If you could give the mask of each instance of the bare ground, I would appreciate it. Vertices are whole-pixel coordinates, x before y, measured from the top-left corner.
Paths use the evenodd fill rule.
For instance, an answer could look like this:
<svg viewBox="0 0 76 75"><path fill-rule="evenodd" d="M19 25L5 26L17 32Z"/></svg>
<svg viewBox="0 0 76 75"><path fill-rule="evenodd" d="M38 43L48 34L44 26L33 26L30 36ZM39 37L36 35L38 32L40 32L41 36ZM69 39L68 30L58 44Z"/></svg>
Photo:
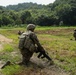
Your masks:
<svg viewBox="0 0 76 75"><path fill-rule="evenodd" d="M0 50L4 49L3 48L3 44L5 43L8 44L12 42L12 39L9 39L4 36L0 34ZM3 62L1 60L0 63L0 68L2 66Z"/></svg>
<svg viewBox="0 0 76 75"><path fill-rule="evenodd" d="M42 59L38 59L37 56L34 54L33 57L31 59L28 67L27 66L24 66L26 69L24 69L21 72L17 73L15 75L69 75L69 73L64 71L64 70L57 66L57 65L54 64L54 65L49 65L50 62L47 61L46 59L43 59L43 60ZM31 68L31 70L27 70ZM33 67L31 68L31 66ZM26 67L27 67L27 68Z"/></svg>
<svg viewBox="0 0 76 75"><path fill-rule="evenodd" d="M5 43L9 43L12 42L12 39L9 39L4 36L0 34L0 51L3 47L4 42Z"/></svg>
<svg viewBox="0 0 76 75"><path fill-rule="evenodd" d="M44 73L39 75L70 75L67 73L62 69L56 65L54 64L55 65L50 65L50 61L46 60L48 59L42 59L44 60L40 59L39 59L35 56L37 55L33 55L33 57L31 59L32 62L38 65L41 69L40 73Z"/></svg>
<svg viewBox="0 0 76 75"><path fill-rule="evenodd" d="M43 60L37 58L36 55L32 55L34 56L31 58L31 64L34 68L32 71L26 74L25 69L21 74L21 72L17 74L14 75L68 75L70 74L64 71L64 70L59 67L55 65L51 65L50 67L49 62L48 63L45 59ZM3 43L8 43L12 42L12 40L5 37L6 36L0 35L0 51L3 47ZM0 60L0 69L1 67L4 63ZM0 75L2 75L1 72Z"/></svg>

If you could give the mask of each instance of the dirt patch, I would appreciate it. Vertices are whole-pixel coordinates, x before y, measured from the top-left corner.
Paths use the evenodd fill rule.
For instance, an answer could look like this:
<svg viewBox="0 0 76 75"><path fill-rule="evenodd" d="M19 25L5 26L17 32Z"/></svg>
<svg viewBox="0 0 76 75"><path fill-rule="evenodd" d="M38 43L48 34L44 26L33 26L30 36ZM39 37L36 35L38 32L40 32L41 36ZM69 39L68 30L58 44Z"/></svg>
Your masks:
<svg viewBox="0 0 76 75"><path fill-rule="evenodd" d="M46 59L41 60L43 59L38 59L36 55L33 55L33 57L31 59L32 62L36 64L41 68L40 73L42 73L38 75L68 75L70 74L66 72L62 69L56 65L55 64L53 65L49 65L50 63L51 62Z"/></svg>
<svg viewBox="0 0 76 75"><path fill-rule="evenodd" d="M12 39L9 39L4 36L0 34L0 42L3 43L8 43L12 42Z"/></svg>
<svg viewBox="0 0 76 75"><path fill-rule="evenodd" d="M6 44L4 43L8 44L12 42L14 40L10 39L9 39L4 36L0 34L0 50L4 49L3 48L3 44ZM0 68L1 68L4 63L1 61L0 62ZM0 71L0 75L4 75L1 73ZM1 70L2 69L0 69L0 70Z"/></svg>
<svg viewBox="0 0 76 75"><path fill-rule="evenodd" d="M2 44L0 44L0 50L4 49L3 48Z"/></svg>
<svg viewBox="0 0 76 75"><path fill-rule="evenodd" d="M51 30L52 29L46 30L39 30L35 32L38 34L45 34L58 35L64 33L69 34L67 33L71 33L75 30L72 28L71 29L69 28L65 29L57 29L53 30L55 29Z"/></svg>
<svg viewBox="0 0 76 75"><path fill-rule="evenodd" d="M34 55L31 59L31 63L32 61L31 66L35 67L30 71L25 72L27 71L25 70L23 70L22 73L14 74L17 75L70 75L67 73L59 67L55 65L49 66L49 62L48 62L45 60L38 59L36 55ZM0 49L4 48L2 47L4 43L11 43L12 41L12 39L9 39L4 36L0 34ZM1 67L3 63L0 61L0 67ZM50 33L52 31L47 32ZM42 33L44 33L43 31ZM2 75L1 73L0 75Z"/></svg>
<svg viewBox="0 0 76 75"><path fill-rule="evenodd" d="M3 48L3 44L7 43L6 44L13 42L12 41L14 40L10 39L9 39L4 36L0 34L0 50L4 49Z"/></svg>
<svg viewBox="0 0 76 75"><path fill-rule="evenodd" d="M55 64L53 65L49 65L49 62L45 59L41 60L43 59L36 58L38 57L35 55L33 55L33 57L31 59L28 67L24 66L25 67L21 72L14 74L17 75L68 75L70 74L66 72L62 69L56 65ZM32 65L32 69L31 67Z"/></svg>

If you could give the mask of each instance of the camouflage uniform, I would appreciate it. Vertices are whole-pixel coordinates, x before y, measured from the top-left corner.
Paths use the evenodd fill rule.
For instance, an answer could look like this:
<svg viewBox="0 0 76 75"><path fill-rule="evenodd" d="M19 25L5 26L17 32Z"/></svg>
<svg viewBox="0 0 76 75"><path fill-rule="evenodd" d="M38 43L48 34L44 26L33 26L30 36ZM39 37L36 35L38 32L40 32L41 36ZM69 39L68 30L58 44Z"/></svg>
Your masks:
<svg viewBox="0 0 76 75"><path fill-rule="evenodd" d="M76 28L74 31L73 37L74 36L76 42Z"/></svg>
<svg viewBox="0 0 76 75"><path fill-rule="evenodd" d="M22 55L23 61L22 59L22 64L27 64L32 56L36 49L36 45L38 45L40 48L41 46L37 37L35 33L34 34L35 25L33 24L29 24L27 27L27 31L22 34L28 33L26 34L30 35L30 37L32 41L31 43L35 46L31 49L34 49L30 51L30 49L28 48L24 48L21 50L20 50Z"/></svg>

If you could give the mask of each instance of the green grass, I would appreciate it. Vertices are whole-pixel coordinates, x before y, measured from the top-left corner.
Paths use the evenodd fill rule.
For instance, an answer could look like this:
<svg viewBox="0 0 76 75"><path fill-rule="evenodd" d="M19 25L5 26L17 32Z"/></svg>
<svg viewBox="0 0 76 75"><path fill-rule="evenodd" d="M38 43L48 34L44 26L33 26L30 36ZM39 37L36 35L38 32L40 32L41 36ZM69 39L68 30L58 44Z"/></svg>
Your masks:
<svg viewBox="0 0 76 75"><path fill-rule="evenodd" d="M21 67L18 65L10 65L12 66L8 66L3 69L2 72L4 75L14 75L14 73L19 72Z"/></svg>
<svg viewBox="0 0 76 75"><path fill-rule="evenodd" d="M15 49L9 44L4 44L4 46L3 51L6 52L11 52Z"/></svg>
<svg viewBox="0 0 76 75"><path fill-rule="evenodd" d="M47 52L49 52L49 54L53 59L56 65L60 66L62 68L66 71L70 72L71 73L71 75L76 75L76 41L74 40L74 38L73 38L73 30L76 29L76 27L41 27L39 26L39 27L37 27L35 31L36 31L37 35L38 35L38 37L41 44L46 49ZM25 28L2 29L0 30L0 34L2 34L8 38L13 39L13 42L11 43L11 45L9 45L7 44L7 45L5 43L4 50L3 50L3 53L5 53L5 55L2 55L2 50L0 54L0 58L1 60L4 60L4 59L7 60L9 59L12 60L13 62L16 62L20 60L20 58L18 56L15 55L13 58L10 53L14 52L14 51L18 51L17 45L18 46L18 35L17 35L18 30L21 30L24 31L25 30ZM10 70L7 70L9 68L5 69L5 71L2 72L5 73L7 71L8 72L7 75L9 75L9 74L12 75L14 72L16 72L16 71L14 71L15 68L13 68L13 66L10 66L10 69L12 67L11 71ZM12 74L10 74L9 72L11 72ZM11 71L13 71L13 73ZM19 54L16 54L19 55ZM16 60L13 60L16 59ZM17 68L18 69L19 67ZM50 31L48 32L48 31ZM11 58L10 58L11 57ZM9 74L8 73L9 73Z"/></svg>
<svg viewBox="0 0 76 75"><path fill-rule="evenodd" d="M76 74L76 41L74 41L73 33L73 29L74 31L75 27L59 27L55 28L53 27L51 28L52 29L48 28L44 29L46 28L41 29L44 31L46 30L47 32L47 29L49 30L49 29L52 31L54 31L61 30L57 33L55 32L55 34L48 34L42 33L44 34L39 34L38 36L40 39L40 41L43 46L43 48L44 46L46 50L49 50L50 54L50 56L54 59L55 63L56 64L62 68L66 71L72 72L70 73L74 75ZM65 31L66 29L66 33ZM50 31L49 33L51 33Z"/></svg>

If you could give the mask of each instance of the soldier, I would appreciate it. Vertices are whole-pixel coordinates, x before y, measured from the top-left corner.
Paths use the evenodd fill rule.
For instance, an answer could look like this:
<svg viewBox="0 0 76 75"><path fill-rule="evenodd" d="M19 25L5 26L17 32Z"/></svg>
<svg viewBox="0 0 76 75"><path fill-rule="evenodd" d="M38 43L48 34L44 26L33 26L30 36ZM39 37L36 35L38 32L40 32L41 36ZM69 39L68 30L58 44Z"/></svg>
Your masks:
<svg viewBox="0 0 76 75"><path fill-rule="evenodd" d="M76 28L74 31L73 37L74 36L76 42Z"/></svg>
<svg viewBox="0 0 76 75"><path fill-rule="evenodd" d="M22 62L18 64L20 64L20 65L24 64L27 65L34 52L35 48L35 43L33 41L29 41L27 38L26 41L23 41L24 43L19 42L19 48L21 53L22 55ZM27 31L22 34L21 33L21 37L25 36L24 37L27 35L27 36L33 38L31 39L36 39L37 41L37 38L34 32L35 26L34 24L29 24L27 27ZM21 49L20 46L21 48L23 43L24 45L23 49L22 47ZM32 49L32 50L31 51L31 49Z"/></svg>
<svg viewBox="0 0 76 75"><path fill-rule="evenodd" d="M34 24L29 24L27 25L27 31L25 32L21 35L21 40L24 36L26 36L25 38L26 38L26 41L24 41L24 43L21 44L20 42L19 48L20 47L20 50L22 55L22 58L23 58L21 63L19 63L21 65L21 64L24 64L27 65L34 52L36 52L37 49L36 49L36 46L37 46L42 49L42 52L44 52L44 50L42 48L43 48L39 42L38 38L37 38L36 34L34 32L36 26ZM22 47L23 45L24 44L24 47ZM27 38L26 37L27 37Z"/></svg>

